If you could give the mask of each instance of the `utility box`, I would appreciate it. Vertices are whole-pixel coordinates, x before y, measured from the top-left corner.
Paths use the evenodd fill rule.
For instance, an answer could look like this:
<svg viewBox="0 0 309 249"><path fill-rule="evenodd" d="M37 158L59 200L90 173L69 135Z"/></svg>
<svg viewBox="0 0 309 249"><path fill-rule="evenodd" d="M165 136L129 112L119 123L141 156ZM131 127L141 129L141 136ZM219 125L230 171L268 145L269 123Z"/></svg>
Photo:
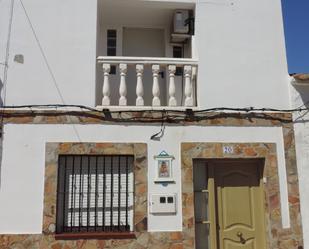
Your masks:
<svg viewBox="0 0 309 249"><path fill-rule="evenodd" d="M150 198L150 213L157 214L176 214L176 194L152 194Z"/></svg>

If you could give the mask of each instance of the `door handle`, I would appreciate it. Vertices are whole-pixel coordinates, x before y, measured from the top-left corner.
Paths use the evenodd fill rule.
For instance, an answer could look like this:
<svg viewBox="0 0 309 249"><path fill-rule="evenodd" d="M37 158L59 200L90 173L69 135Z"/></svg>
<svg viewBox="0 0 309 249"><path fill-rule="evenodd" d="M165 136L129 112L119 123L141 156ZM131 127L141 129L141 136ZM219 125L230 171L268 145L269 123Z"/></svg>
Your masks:
<svg viewBox="0 0 309 249"><path fill-rule="evenodd" d="M241 243L244 244L246 243L246 241L243 237L243 236L242 232L237 232L237 237L239 237Z"/></svg>

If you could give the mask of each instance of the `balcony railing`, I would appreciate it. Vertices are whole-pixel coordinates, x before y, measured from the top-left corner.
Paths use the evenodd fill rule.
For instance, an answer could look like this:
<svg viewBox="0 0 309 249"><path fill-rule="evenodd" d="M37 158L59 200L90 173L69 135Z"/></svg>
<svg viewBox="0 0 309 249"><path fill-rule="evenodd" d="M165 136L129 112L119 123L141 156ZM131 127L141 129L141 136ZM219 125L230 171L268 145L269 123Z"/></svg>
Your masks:
<svg viewBox="0 0 309 249"><path fill-rule="evenodd" d="M136 96L130 96L136 98L130 102L139 107L146 106L158 107L162 106L177 107L192 107L196 106L196 83L198 64L196 60L189 59L163 58L128 57L113 57L99 56L96 61L102 66L103 71L102 100L101 105L105 107L113 105L120 106L129 106L127 97L128 88L135 88L135 92ZM113 101L111 94L111 87L117 87L118 96ZM111 83L111 69L113 66L118 75L113 76L113 81L119 81ZM144 90L152 91L146 95L152 99L145 101ZM169 75L163 81L162 79L164 74ZM128 71L130 71L130 79L128 79ZM164 93L164 97L159 94ZM149 103L148 106L145 102ZM112 96L115 98L115 94Z"/></svg>

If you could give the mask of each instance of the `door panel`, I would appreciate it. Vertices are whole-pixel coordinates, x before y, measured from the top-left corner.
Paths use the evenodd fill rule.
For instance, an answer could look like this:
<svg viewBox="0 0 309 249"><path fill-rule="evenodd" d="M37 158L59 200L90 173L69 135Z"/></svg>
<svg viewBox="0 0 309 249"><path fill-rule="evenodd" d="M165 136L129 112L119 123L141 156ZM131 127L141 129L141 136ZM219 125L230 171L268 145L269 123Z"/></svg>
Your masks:
<svg viewBox="0 0 309 249"><path fill-rule="evenodd" d="M239 243L231 241L226 240L225 243L224 248L229 249L254 249L256 248L254 244L253 240L247 241L246 244L242 245L239 245Z"/></svg>
<svg viewBox="0 0 309 249"><path fill-rule="evenodd" d="M220 249L243 248L261 249L265 247L263 236L264 227L263 222L264 218L263 213L263 198L261 184L261 175L259 167L256 163L239 161L233 163L214 165L216 189L218 227L218 232Z"/></svg>

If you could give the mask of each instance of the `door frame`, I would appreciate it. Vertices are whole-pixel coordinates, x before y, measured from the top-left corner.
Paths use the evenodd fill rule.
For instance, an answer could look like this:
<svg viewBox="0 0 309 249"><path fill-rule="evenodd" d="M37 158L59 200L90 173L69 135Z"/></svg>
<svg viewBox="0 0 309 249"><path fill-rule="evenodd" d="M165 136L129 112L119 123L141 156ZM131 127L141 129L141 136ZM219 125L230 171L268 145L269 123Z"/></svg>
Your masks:
<svg viewBox="0 0 309 249"><path fill-rule="evenodd" d="M195 233L194 200L193 175L193 164L194 160L203 159L260 159L264 159L264 164L263 181L264 186L265 206L265 215L264 219L266 236L265 235L266 245L266 249L273 248L282 243L282 242L293 241L298 230L289 229L289 237L283 237L283 233L280 231L284 231L286 236L286 229L282 229L281 216L281 208L279 182L276 143L214 143L192 142L181 143L181 151L182 203L183 225L183 238L186 248L195 248ZM228 146L233 148L233 150L227 152L223 149ZM296 219L291 222L299 222Z"/></svg>
<svg viewBox="0 0 309 249"><path fill-rule="evenodd" d="M255 164L258 170L259 183L259 187L262 195L260 198L260 204L263 208L262 214L265 218L265 211L267 207L265 204L265 191L263 181L263 175L265 163L265 159L261 158L241 158L237 159L233 158L220 158L222 159L215 158L210 159L199 159L193 160L193 168L196 163L204 163L208 170L207 169L208 174L207 178L208 186L208 207L209 225L210 229L209 233L210 247L212 249L218 248L220 239L217 228L219 220L219 216L218 209L216 186L215 172L216 164L223 165L227 167L229 164L240 163L246 163ZM264 218L263 227L263 231L264 235L262 239L262 243L266 245L265 238L267 237L265 220Z"/></svg>

